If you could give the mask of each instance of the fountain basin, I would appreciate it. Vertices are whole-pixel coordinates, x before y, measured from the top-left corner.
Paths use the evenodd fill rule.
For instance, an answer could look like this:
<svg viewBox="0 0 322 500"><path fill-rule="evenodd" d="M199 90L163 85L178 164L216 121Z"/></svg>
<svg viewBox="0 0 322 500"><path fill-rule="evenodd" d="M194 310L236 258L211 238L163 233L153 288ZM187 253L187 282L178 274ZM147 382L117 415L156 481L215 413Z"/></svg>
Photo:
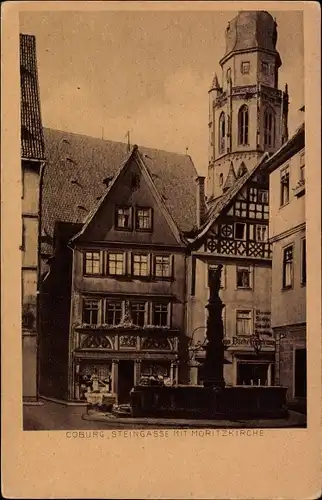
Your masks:
<svg viewBox="0 0 322 500"><path fill-rule="evenodd" d="M209 387L177 385L172 387L164 386L135 386L130 392L132 417L189 418L222 419L236 420L241 419L253 419L288 418L288 413L286 402L286 395L287 387L281 386L238 386L228 387L218 390Z"/></svg>

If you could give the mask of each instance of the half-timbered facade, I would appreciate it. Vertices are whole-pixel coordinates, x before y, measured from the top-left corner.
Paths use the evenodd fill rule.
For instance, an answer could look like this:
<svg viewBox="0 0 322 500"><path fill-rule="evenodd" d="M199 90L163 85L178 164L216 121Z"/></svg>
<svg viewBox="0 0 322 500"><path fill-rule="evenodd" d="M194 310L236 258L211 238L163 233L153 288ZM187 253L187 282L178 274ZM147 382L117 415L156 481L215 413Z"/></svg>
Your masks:
<svg viewBox="0 0 322 500"><path fill-rule="evenodd" d="M272 337L270 324L271 270L271 250L268 238L269 201L268 196L268 177L260 165L240 179L218 202L217 206L210 210L207 223L201 229L198 235L191 243L191 255L189 259L188 284L189 299L188 303L187 330L190 334L190 362L191 384L202 384L202 363L205 353L203 346L205 339L207 313L205 308L209 294L208 282L210 274L219 264L223 264L221 298L225 306L223 313L226 353L225 378L227 385L271 385L274 380L274 357L275 343ZM253 341L259 336L262 349L257 353L257 347Z"/></svg>
<svg viewBox="0 0 322 500"><path fill-rule="evenodd" d="M185 289L187 246L183 234L196 220L196 171L189 157L135 147L126 153L127 145L117 145L123 152L123 161L108 179L105 173L100 182L106 181L104 193L97 191L96 202L82 223L57 221L54 232L54 254L42 288L43 303L42 354L42 394L72 401L84 401L90 379L98 378L99 387L116 395L118 402L127 402L131 388L143 378L160 377L169 385L188 378L186 357L187 345L185 334ZM181 175L182 191L178 192L175 185ZM84 187L84 179L77 177L78 183ZM83 138L83 142L91 144L92 138ZM82 206L88 203L89 198L84 196ZM73 134L69 134L68 141L73 142ZM179 373L179 361L183 365Z"/></svg>

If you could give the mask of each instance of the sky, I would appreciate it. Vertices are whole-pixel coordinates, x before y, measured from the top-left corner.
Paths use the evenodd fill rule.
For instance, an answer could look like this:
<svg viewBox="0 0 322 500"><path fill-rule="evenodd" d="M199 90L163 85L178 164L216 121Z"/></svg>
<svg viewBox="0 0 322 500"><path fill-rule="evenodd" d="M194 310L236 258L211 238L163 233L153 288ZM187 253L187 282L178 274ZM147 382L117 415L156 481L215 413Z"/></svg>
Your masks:
<svg viewBox="0 0 322 500"><path fill-rule="evenodd" d="M208 90L216 71L221 82L221 72L219 61L225 50L225 30L228 23L238 12L204 11L150 11L20 12L20 32L36 36L37 55L43 126L123 142L127 142L126 135L129 130L131 143L181 153L189 153L200 175L206 175L208 160ZM289 123L289 135L294 132L302 118L298 110L304 103L303 15L301 11L271 11L272 16L276 18L278 29L277 49L282 59L282 66L279 71L279 86L282 90L287 82L290 98Z"/></svg>

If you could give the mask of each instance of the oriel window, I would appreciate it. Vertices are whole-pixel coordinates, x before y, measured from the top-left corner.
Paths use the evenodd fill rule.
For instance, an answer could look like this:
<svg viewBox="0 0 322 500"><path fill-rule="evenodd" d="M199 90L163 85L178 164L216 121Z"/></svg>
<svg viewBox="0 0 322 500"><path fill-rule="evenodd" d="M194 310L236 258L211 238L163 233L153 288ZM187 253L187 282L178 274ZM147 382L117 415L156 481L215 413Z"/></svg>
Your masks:
<svg viewBox="0 0 322 500"><path fill-rule="evenodd" d="M95 299L84 299L83 304L83 323L86 324L93 325L97 325L98 323L99 313L99 309L100 301Z"/></svg>
<svg viewBox="0 0 322 500"><path fill-rule="evenodd" d="M294 266L293 257L293 247L291 244L290 246L285 248L283 251L283 288L291 288L293 284L293 264Z"/></svg>
<svg viewBox="0 0 322 500"><path fill-rule="evenodd" d="M168 326L169 309L168 304L160 303L153 303L152 306L152 324L155 326Z"/></svg>
<svg viewBox="0 0 322 500"><path fill-rule="evenodd" d="M120 323L121 322L122 314L122 303L120 302L107 302L106 305L106 316L105 320L108 325L116 325Z"/></svg>
<svg viewBox="0 0 322 500"><path fill-rule="evenodd" d="M100 272L100 252L86 252L85 255L85 274L99 274Z"/></svg>
<svg viewBox="0 0 322 500"><path fill-rule="evenodd" d="M133 323L138 326L144 326L145 322L146 310L146 303L144 302L134 302L130 304L131 308L131 315Z"/></svg>
<svg viewBox="0 0 322 500"><path fill-rule="evenodd" d="M244 105L239 109L238 116L238 144L241 145L247 145L248 143L249 122L249 118L248 107Z"/></svg>
<svg viewBox="0 0 322 500"><path fill-rule="evenodd" d="M271 148L275 147L275 116L274 112L271 108L267 108L264 113L264 146L267 147Z"/></svg>
<svg viewBox="0 0 322 500"><path fill-rule="evenodd" d="M280 185L281 187L281 207L289 202L289 200L290 180L289 179L289 167L285 168L281 171Z"/></svg>
<svg viewBox="0 0 322 500"><path fill-rule="evenodd" d="M132 229L132 211L131 207L117 207L116 210L116 228L119 229L128 229L128 230Z"/></svg>
<svg viewBox="0 0 322 500"><path fill-rule="evenodd" d="M151 230L152 228L152 209L150 208L137 208L136 213L136 228L140 230Z"/></svg>

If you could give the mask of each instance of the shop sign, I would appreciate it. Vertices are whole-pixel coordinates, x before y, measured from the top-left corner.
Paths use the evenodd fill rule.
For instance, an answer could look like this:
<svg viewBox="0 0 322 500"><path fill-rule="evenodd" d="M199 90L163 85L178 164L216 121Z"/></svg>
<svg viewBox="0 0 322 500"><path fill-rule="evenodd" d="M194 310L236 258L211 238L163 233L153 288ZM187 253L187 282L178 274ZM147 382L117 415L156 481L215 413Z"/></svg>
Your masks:
<svg viewBox="0 0 322 500"><path fill-rule="evenodd" d="M256 310L255 313L255 321L254 326L255 334L258 335L270 335L272 334L271 325L271 313L270 311L266 311Z"/></svg>
<svg viewBox="0 0 322 500"><path fill-rule="evenodd" d="M224 339L224 344L229 347L230 346L241 346L252 347L251 338L245 337L233 337L230 339ZM261 339L261 343L263 347L274 347L276 342L272 339Z"/></svg>

